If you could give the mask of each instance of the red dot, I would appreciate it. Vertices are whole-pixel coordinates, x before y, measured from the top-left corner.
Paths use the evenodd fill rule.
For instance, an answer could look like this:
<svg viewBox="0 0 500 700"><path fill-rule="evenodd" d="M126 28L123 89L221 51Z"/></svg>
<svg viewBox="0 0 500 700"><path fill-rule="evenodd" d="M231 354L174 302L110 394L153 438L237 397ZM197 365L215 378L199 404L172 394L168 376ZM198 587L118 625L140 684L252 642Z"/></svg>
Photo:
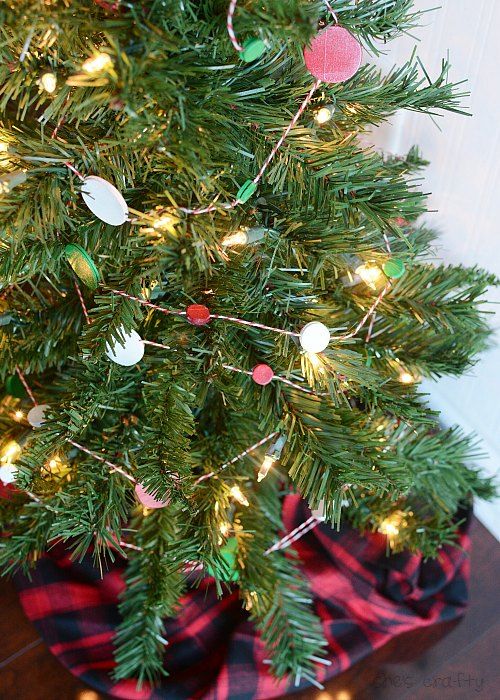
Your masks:
<svg viewBox="0 0 500 700"><path fill-rule="evenodd" d="M268 365L263 363L255 366L252 371L252 379L258 384L264 386L270 383L274 376L274 372L272 368Z"/></svg>
<svg viewBox="0 0 500 700"><path fill-rule="evenodd" d="M305 48L304 53L305 64L310 73L316 78L327 83L337 83L346 81L354 75L360 67L362 59L362 46L345 28L335 25L326 28L319 32L312 40L309 46Z"/></svg>
<svg viewBox="0 0 500 700"><path fill-rule="evenodd" d="M207 324L210 320L210 312L208 308L204 305L197 304L193 304L188 306L186 312L188 321L192 324L197 326L201 326Z"/></svg>

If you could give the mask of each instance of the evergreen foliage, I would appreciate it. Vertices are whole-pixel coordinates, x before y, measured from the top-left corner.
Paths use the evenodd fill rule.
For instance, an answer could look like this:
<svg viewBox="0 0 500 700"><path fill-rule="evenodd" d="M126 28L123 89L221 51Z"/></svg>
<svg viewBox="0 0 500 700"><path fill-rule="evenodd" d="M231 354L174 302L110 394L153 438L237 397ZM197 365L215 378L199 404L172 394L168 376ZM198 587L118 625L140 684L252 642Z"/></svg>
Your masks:
<svg viewBox="0 0 500 700"><path fill-rule="evenodd" d="M464 85L449 81L446 60L438 77L429 77L415 54L385 76L369 62L344 84L322 85L267 170L253 199L228 211L224 206L247 179L253 178L313 84L301 51L329 16L324 2L304 0L239 1L236 22L239 37L262 36L270 45L260 61L242 63L226 35L227 0L127 0L116 11L91 0L4 0L0 7L0 376L5 381L21 369L38 403L50 405L44 424L34 430L15 412L30 410L30 399L3 392L0 415L2 463L10 440L21 445L15 492L0 501L0 565L5 573L32 567L45 549L62 539L78 558L90 551L101 568L120 554L128 558L127 585L120 608L123 620L116 639L117 678L157 679L163 670L164 618L175 614L182 591L211 572L222 596L230 585L222 550L230 537L237 541L234 571L242 602L261 634L275 675L311 679L326 644L292 550L264 553L280 538L282 494L295 489L335 527L346 517L362 531L382 529L385 520L396 517L399 537L387 539L393 550L405 548L433 556L454 537L457 509L474 495L490 497L493 486L476 470L476 441L456 429L444 430L418 390L418 378L460 374L472 367L490 338L483 294L498 281L484 270L432 263L434 232L418 220L427 205L419 184L426 163L416 147L403 158L383 155L361 144L359 136L403 107L437 117L443 110L463 113ZM395 36L415 30L422 18L410 0L335 0L338 17L372 55ZM289 335L215 319L202 328L187 323L185 316L159 313L113 289L170 309L183 310L191 303L206 304L212 312L295 332L314 319L328 326L334 338L324 352L311 358ZM117 186L128 204L132 220L116 228L94 217L81 201L79 180L67 163L85 175L98 175ZM389 257L383 235L406 268L378 305L373 326L348 337L381 292L385 278L370 287L354 272L363 264L383 266ZM132 368L115 365L104 354L134 328L144 339L170 348L147 345L144 359ZM100 285L94 292L76 280L63 252L70 242L84 247L99 269ZM274 431L286 437L285 445L266 480L255 478L269 443L233 462L234 457ZM300 388L276 381L263 388L227 366L249 371L261 361ZM170 505L155 511L138 506L133 480ZM260 229L259 239L242 247L225 244L236 231ZM81 65L99 52L110 58L103 70L87 73ZM314 117L318 107L335 104L334 118L320 126ZM204 206L216 200L216 212L191 217L180 209ZM39 83L47 71L56 74L57 88L49 94ZM86 322L75 284L79 285L91 323ZM240 488L249 506L235 499L234 487Z"/></svg>

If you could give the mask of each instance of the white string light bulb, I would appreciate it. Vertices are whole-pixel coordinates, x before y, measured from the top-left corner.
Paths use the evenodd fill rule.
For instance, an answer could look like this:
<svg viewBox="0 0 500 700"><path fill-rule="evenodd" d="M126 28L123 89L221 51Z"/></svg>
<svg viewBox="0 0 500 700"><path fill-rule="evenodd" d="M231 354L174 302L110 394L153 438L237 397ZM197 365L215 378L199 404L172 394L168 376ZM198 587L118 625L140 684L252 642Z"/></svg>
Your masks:
<svg viewBox="0 0 500 700"><path fill-rule="evenodd" d="M221 245L225 247L229 247L243 245L250 243L254 243L262 239L269 230L262 227L255 227L251 228L243 227L234 233L228 235L221 240Z"/></svg>
<svg viewBox="0 0 500 700"><path fill-rule="evenodd" d="M409 372L405 370L402 370L398 378L400 383L409 385L415 382L415 377Z"/></svg>
<svg viewBox="0 0 500 700"><path fill-rule="evenodd" d="M230 490L231 496L238 502L242 505L246 507L250 506L249 505L249 502L242 492L239 486L233 486Z"/></svg>
<svg viewBox="0 0 500 700"><path fill-rule="evenodd" d="M373 289L376 289L376 283L381 279L383 274L381 270L377 265L373 264L362 264L355 269L355 273L360 276L363 281L370 287Z"/></svg>
<svg viewBox="0 0 500 700"><path fill-rule="evenodd" d="M47 72L41 76L40 81L39 80L40 85L47 93L52 94L55 90L57 86L57 78L55 74L51 72Z"/></svg>
<svg viewBox="0 0 500 700"><path fill-rule="evenodd" d="M335 111L334 105L329 105L321 108L317 111L314 118L317 123L321 125L326 123L331 120Z"/></svg>
<svg viewBox="0 0 500 700"><path fill-rule="evenodd" d="M318 353L324 351L327 347L330 341L330 333L327 327L322 323L318 321L314 321L305 325L300 332L299 341L302 348L306 351L312 353Z"/></svg>
<svg viewBox="0 0 500 700"><path fill-rule="evenodd" d="M263 461L262 465L260 467L257 478L257 481L260 482L266 477L269 472L271 468L277 460L273 455L266 454Z"/></svg>
<svg viewBox="0 0 500 700"><path fill-rule="evenodd" d="M101 52L93 57L86 60L82 65L82 70L89 74L94 74L105 70L109 68L113 65L111 57L107 54Z"/></svg>

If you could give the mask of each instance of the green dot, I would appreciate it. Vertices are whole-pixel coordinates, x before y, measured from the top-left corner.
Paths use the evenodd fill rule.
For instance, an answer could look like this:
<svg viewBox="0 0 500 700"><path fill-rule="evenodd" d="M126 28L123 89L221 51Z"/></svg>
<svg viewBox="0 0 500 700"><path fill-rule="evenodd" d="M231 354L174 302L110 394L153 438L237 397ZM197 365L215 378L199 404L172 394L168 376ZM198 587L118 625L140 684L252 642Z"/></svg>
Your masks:
<svg viewBox="0 0 500 700"><path fill-rule="evenodd" d="M6 392L10 395L17 398L27 398L27 393L23 384L17 375L12 375L7 378L5 388L6 386Z"/></svg>
<svg viewBox="0 0 500 700"><path fill-rule="evenodd" d="M99 286L99 272L92 259L86 251L80 246L76 244L70 244L65 247L64 253L69 264L75 273L82 282L91 289L94 290Z"/></svg>
<svg viewBox="0 0 500 700"><path fill-rule="evenodd" d="M405 265L403 261L397 258L393 258L383 263L383 270L386 276L390 278L397 279L401 278L405 272Z"/></svg>
<svg viewBox="0 0 500 700"><path fill-rule="evenodd" d="M266 45L264 41L260 39L256 38L248 38L243 44L243 49L240 53L241 59L246 62L249 63L261 57L266 50Z"/></svg>
<svg viewBox="0 0 500 700"><path fill-rule="evenodd" d="M237 193L236 198L242 203L247 202L252 196L255 192L257 188L257 184L251 180L247 180L240 188Z"/></svg>
<svg viewBox="0 0 500 700"><path fill-rule="evenodd" d="M207 566L207 570L210 575L221 580L229 582L233 582L238 580L239 574L236 568L236 561L237 541L234 537L229 539L227 543L220 549L220 553L222 560L216 567Z"/></svg>

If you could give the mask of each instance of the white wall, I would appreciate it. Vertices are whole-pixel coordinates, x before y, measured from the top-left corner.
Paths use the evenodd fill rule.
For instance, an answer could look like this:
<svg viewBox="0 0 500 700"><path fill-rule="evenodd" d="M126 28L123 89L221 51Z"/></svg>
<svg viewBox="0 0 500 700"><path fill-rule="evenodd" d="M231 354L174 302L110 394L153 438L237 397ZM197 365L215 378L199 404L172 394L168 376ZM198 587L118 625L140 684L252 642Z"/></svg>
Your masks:
<svg viewBox="0 0 500 700"><path fill-rule="evenodd" d="M467 103L473 118L447 114L438 120L441 132L428 116L408 112L399 113L386 125L376 130L374 138L377 145L394 154L405 153L412 144L418 144L431 164L425 174L424 190L431 193L429 207L437 212L428 215L428 221L441 232L440 256L447 262L482 266L500 276L500 87L498 53L500 34L500 0L441 0L442 7L426 16L422 27L415 31L415 38L405 37L390 43L379 63L387 70L408 58L418 39L418 53L431 77L439 75L441 59L449 54L452 65L451 78L457 80L468 78L467 88L472 94ZM481 362L466 377L441 379L438 383L425 382L424 387L431 395L431 404L442 411L444 423L459 423L468 431L475 431L481 438L489 458L483 463L485 472L497 475L500 462L500 346L482 356ZM500 538L500 500L494 504L476 503L476 515ZM436 0L416 0L416 7L426 10L437 6ZM500 289L494 289L488 296L492 302L500 303ZM495 328L500 327L500 315L491 317ZM498 333L495 341L500 344Z"/></svg>

